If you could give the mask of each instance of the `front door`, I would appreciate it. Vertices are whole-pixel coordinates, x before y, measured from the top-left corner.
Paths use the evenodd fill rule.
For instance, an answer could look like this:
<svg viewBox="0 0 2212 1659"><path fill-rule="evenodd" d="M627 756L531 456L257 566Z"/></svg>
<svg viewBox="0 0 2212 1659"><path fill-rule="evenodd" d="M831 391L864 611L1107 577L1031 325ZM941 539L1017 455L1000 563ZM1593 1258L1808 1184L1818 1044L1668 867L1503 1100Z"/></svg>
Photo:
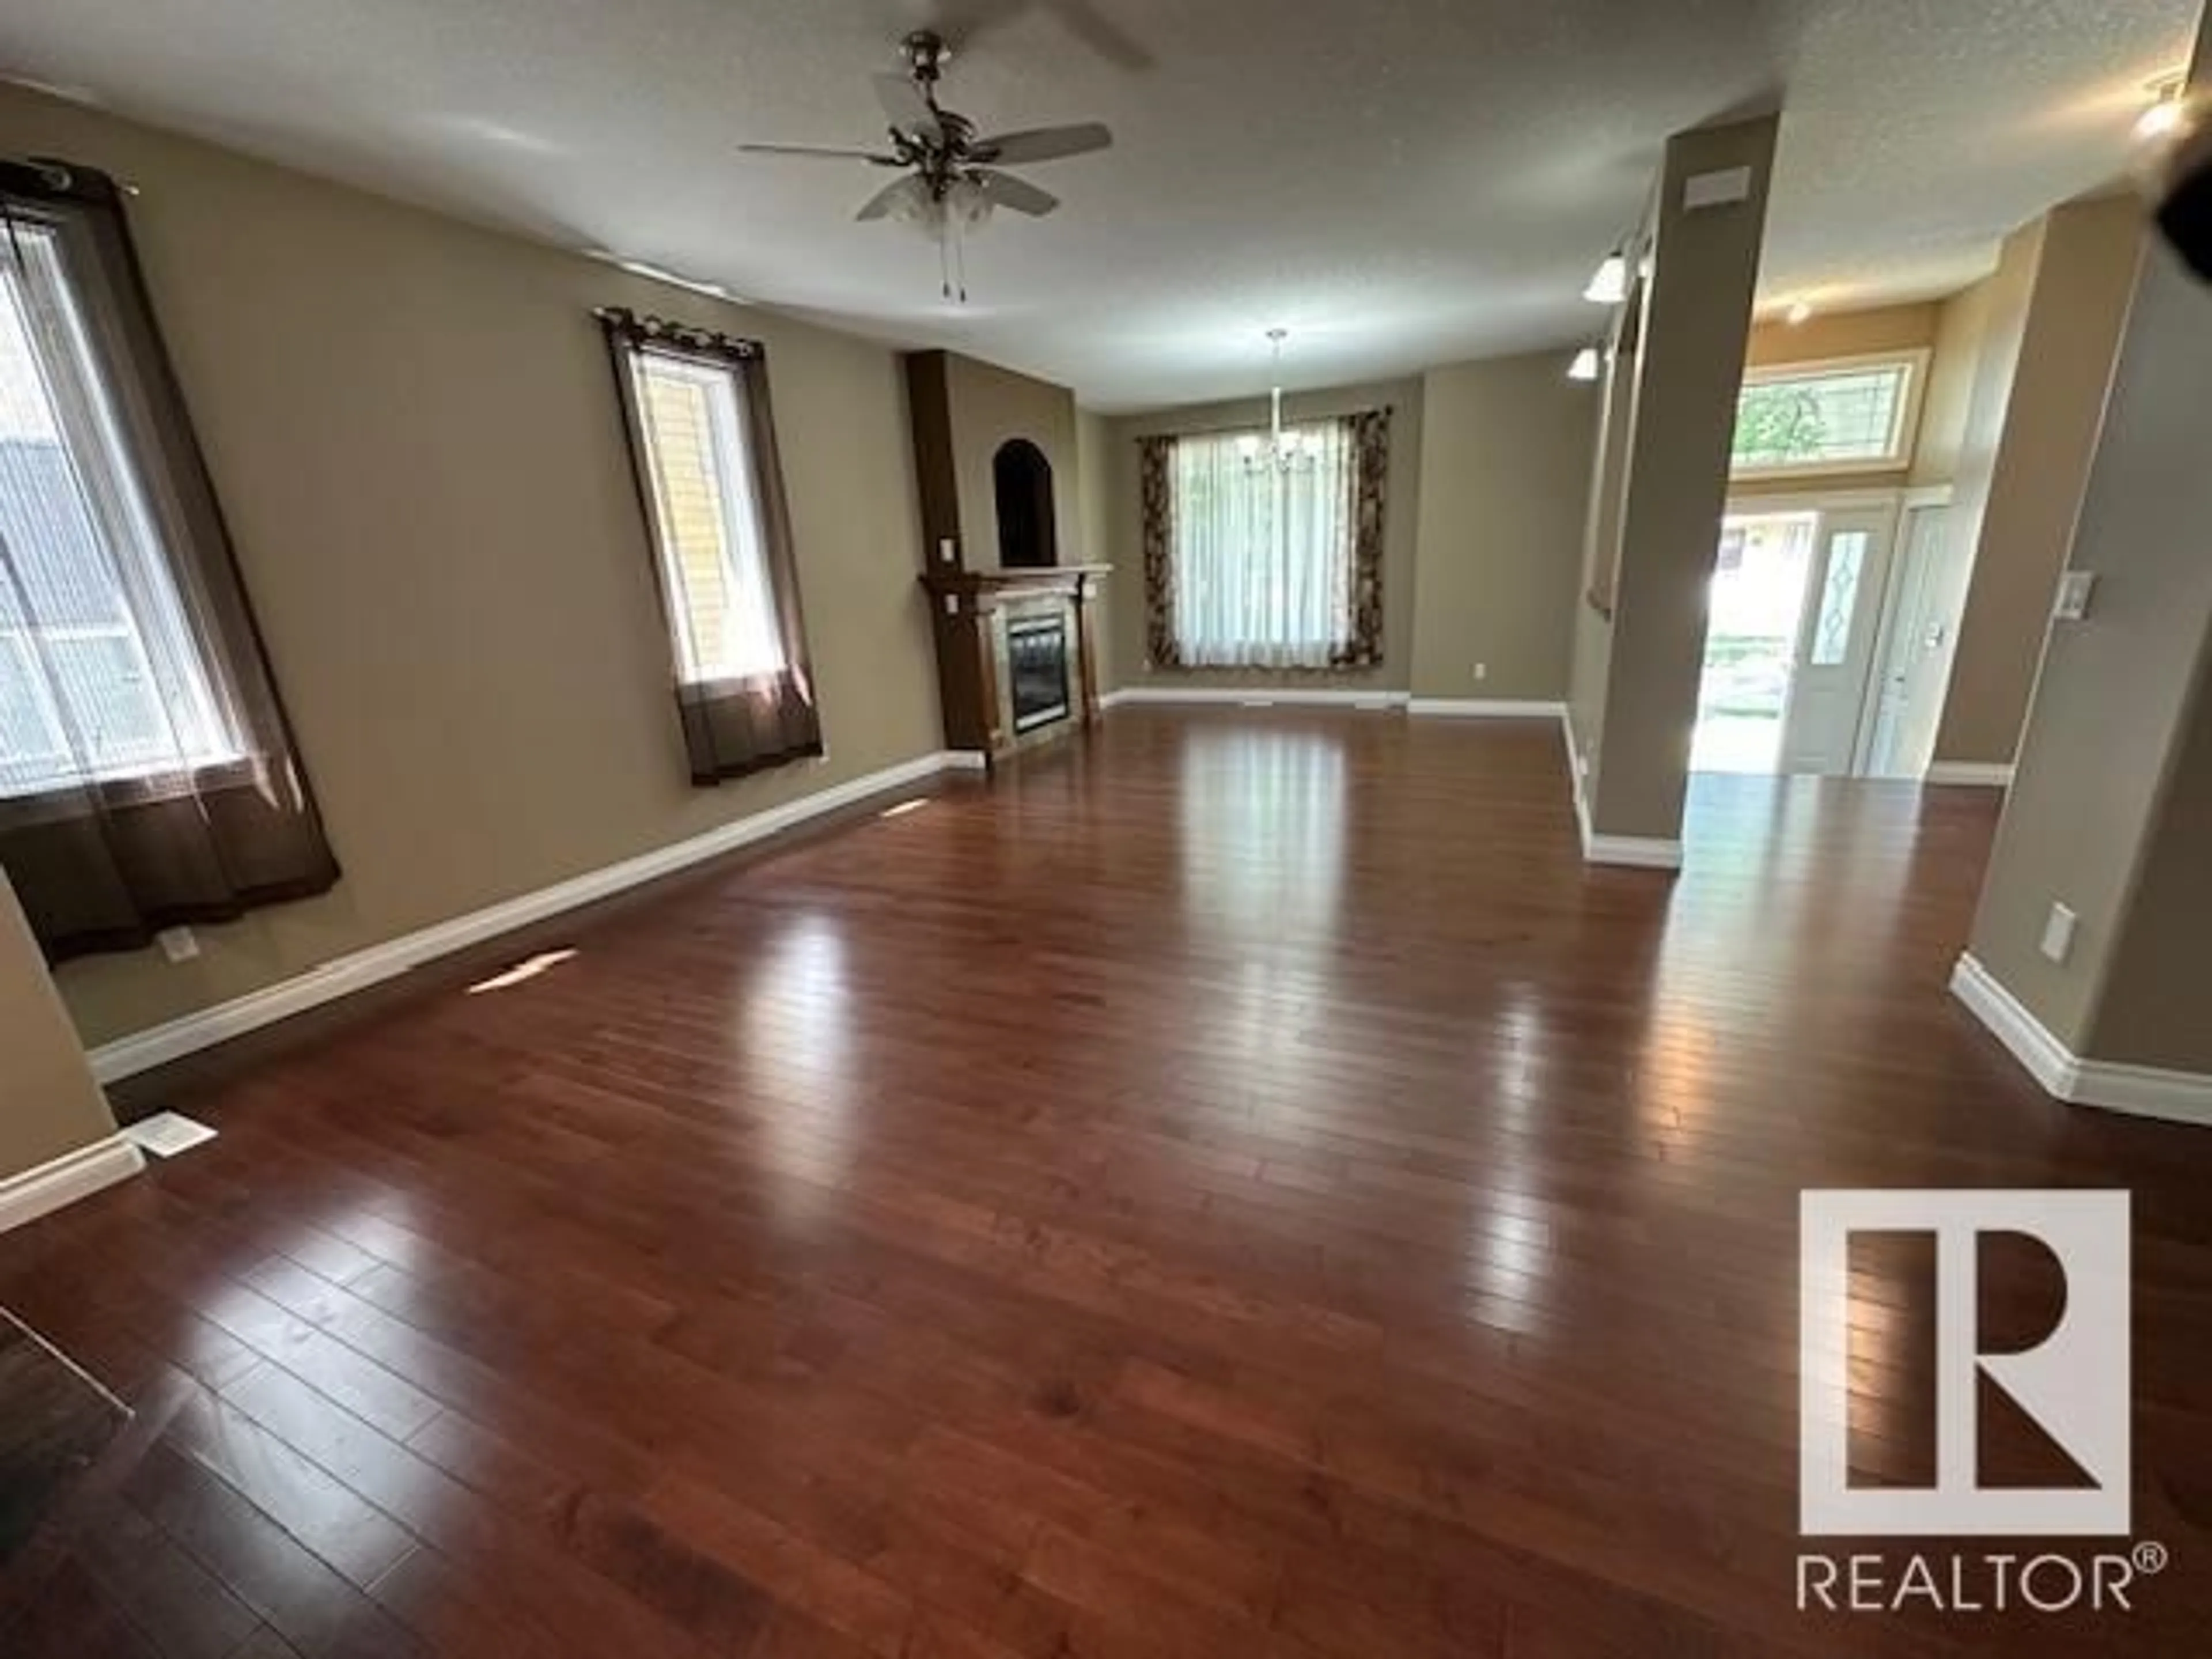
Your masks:
<svg viewBox="0 0 2212 1659"><path fill-rule="evenodd" d="M1853 771L1887 577L1897 511L1891 505L1826 509L1820 514L1800 623L1778 769L1792 773L1847 775Z"/></svg>
<svg viewBox="0 0 2212 1659"><path fill-rule="evenodd" d="M1881 647L1864 771L1870 776L1901 778L1921 777L1929 759L1945 695L1968 570L1958 538L1949 535L1948 505L1926 503L1908 508L1899 553L1898 595Z"/></svg>

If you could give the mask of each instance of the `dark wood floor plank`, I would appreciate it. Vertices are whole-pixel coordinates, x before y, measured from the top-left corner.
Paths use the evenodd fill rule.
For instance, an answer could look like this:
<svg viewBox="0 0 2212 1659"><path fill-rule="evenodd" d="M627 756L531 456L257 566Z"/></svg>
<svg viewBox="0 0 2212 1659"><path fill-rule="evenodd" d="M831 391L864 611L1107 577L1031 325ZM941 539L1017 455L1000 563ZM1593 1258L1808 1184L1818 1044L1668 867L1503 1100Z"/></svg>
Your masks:
<svg viewBox="0 0 2212 1659"><path fill-rule="evenodd" d="M1947 1659L1975 1653L2197 1655L2212 1612L2212 1238L2199 1134L2051 1103L1947 995L1995 818L1987 792L1711 777L1695 781L1680 876L1584 866L1553 726L1238 710L1116 713L1094 739L579 927L572 961L509 991L428 994L180 1102L222 1128L217 1141L0 1241L0 1294L133 1401L168 1402L140 1460L104 1498L133 1520L92 1544L55 1543L35 1598L0 1601L9 1651L318 1654L741 1655L746 1659ZM1804 1619L1795 1613L1798 1192L1808 1186L2126 1186L2135 1194L2138 1524L2177 1560L2126 1629ZM1854 1467L1892 1478L1928 1456L1929 1285L1893 1261L1854 1262L1849 1328ZM1986 1312L2008 1330L2048 1316L2034 1273L2002 1269Z"/></svg>

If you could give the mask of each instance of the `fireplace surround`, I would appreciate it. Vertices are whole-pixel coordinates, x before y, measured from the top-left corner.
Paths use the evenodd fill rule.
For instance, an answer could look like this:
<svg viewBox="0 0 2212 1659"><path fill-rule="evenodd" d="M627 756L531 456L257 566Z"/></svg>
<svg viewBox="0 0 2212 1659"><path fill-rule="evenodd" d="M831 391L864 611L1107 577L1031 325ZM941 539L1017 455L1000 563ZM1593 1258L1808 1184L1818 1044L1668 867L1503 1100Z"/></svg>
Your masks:
<svg viewBox="0 0 2212 1659"><path fill-rule="evenodd" d="M1098 718L1096 626L1097 600L1108 566L1060 566L1039 568L966 571L947 566L921 576L932 607L947 746L979 752L994 763L1035 744L1054 741Z"/></svg>

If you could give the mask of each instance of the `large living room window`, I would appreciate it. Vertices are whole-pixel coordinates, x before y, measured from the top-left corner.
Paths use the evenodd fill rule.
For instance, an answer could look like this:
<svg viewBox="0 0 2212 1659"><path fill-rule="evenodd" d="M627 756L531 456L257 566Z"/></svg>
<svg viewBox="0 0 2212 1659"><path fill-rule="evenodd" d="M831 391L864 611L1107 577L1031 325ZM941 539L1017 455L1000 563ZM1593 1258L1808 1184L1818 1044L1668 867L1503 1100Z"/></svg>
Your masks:
<svg viewBox="0 0 2212 1659"><path fill-rule="evenodd" d="M1290 427L1277 439L1256 432L1230 432L1145 440L1145 495L1149 649L1154 665L1170 668L1318 671L1370 666L1380 659L1382 489L1387 445L1387 410Z"/></svg>
<svg viewBox="0 0 2212 1659"><path fill-rule="evenodd" d="M1339 423L1292 428L1283 434L1287 465L1279 465L1255 434L1212 434L1179 441L1175 457L1177 626L1183 663L1193 667L1327 668L1351 642L1352 468L1349 434Z"/></svg>
<svg viewBox="0 0 2212 1659"><path fill-rule="evenodd" d="M49 957L140 947L166 927L230 920L252 907L325 891L338 875L263 655L217 503L132 250L119 188L97 171L38 161L0 163L0 859Z"/></svg>
<svg viewBox="0 0 2212 1659"><path fill-rule="evenodd" d="M1730 466L1736 476L1771 476L1901 470L1911 464L1928 353L1915 353L1751 368L1742 377Z"/></svg>
<svg viewBox="0 0 2212 1659"><path fill-rule="evenodd" d="M105 384L79 301L65 277L55 229L17 225L0 270L0 795L15 797L234 759L240 745L187 616L142 479L115 412L117 389Z"/></svg>

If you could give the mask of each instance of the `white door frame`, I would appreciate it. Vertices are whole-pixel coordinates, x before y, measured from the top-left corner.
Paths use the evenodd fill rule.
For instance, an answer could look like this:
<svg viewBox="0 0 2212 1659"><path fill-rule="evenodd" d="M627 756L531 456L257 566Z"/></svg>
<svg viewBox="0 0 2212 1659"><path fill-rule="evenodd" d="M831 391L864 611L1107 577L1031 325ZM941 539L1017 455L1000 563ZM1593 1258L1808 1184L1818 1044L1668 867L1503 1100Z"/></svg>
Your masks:
<svg viewBox="0 0 2212 1659"><path fill-rule="evenodd" d="M1860 726L1853 750L1853 775L1868 776L1876 728L1879 697L1875 687L1887 672L1899 620L1899 613L1911 547L1904 535L1915 510L1953 505L1954 487L1948 483L1935 485L1909 486L1899 492L1892 532L1892 554L1869 672L1868 694L1863 697Z"/></svg>

